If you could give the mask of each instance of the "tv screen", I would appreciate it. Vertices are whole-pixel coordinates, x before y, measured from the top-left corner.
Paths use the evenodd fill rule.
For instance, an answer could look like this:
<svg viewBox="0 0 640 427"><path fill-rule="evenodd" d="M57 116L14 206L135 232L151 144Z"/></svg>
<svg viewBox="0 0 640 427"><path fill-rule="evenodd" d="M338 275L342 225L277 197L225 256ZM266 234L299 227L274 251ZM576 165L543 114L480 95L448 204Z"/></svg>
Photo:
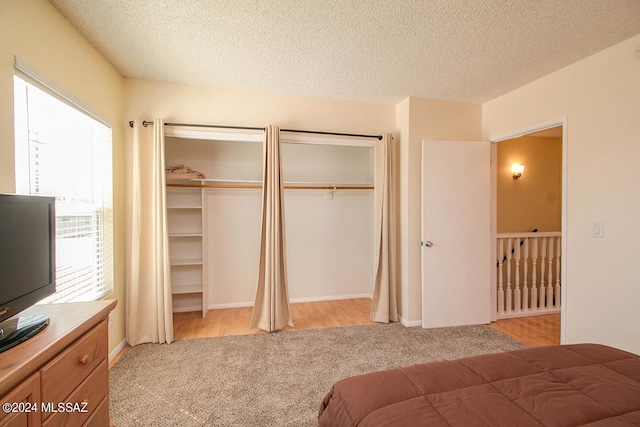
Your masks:
<svg viewBox="0 0 640 427"><path fill-rule="evenodd" d="M55 292L55 206L53 197L0 194L0 322L4 321L36 303L47 296ZM7 335L7 328L2 327L0 334Z"/></svg>

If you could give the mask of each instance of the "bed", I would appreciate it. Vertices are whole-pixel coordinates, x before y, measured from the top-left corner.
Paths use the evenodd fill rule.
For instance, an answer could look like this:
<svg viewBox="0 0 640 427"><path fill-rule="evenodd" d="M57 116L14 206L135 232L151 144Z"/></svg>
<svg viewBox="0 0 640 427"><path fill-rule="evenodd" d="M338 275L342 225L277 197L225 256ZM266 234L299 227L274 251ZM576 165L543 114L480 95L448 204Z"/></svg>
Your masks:
<svg viewBox="0 0 640 427"><path fill-rule="evenodd" d="M336 382L321 403L318 418L319 426L335 427L348 426L465 426L519 426L640 426L640 356L602 345L592 344L578 344L561 346L541 347L465 358L453 361L436 362L356 376Z"/></svg>

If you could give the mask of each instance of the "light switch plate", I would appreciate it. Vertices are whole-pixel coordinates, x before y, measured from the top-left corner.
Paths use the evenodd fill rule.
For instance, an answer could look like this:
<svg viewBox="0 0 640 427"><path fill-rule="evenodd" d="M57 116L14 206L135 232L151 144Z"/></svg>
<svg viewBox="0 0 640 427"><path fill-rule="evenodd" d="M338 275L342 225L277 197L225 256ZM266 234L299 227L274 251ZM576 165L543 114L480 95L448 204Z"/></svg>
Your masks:
<svg viewBox="0 0 640 427"><path fill-rule="evenodd" d="M592 222L591 225L591 237L596 238L604 238L604 223L602 222Z"/></svg>

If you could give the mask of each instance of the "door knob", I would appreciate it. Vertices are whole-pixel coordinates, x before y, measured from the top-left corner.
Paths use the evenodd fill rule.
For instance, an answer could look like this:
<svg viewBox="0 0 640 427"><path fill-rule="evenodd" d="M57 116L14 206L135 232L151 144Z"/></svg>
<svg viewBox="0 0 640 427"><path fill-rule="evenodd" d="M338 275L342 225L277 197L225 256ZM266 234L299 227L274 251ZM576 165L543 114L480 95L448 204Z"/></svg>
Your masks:
<svg viewBox="0 0 640 427"><path fill-rule="evenodd" d="M427 241L423 242L423 245L427 247L432 247L433 245L434 244L430 241Z"/></svg>

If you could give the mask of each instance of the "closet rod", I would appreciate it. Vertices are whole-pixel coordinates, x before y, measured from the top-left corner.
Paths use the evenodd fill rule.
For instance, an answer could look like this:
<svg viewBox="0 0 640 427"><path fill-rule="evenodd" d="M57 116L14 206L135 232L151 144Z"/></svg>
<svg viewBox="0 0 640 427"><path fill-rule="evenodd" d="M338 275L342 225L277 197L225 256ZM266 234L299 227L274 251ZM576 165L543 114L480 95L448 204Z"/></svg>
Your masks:
<svg viewBox="0 0 640 427"><path fill-rule="evenodd" d="M384 137L380 135L355 134L347 133L342 133L322 131L299 130L293 129L279 129L283 132L302 133L325 135L370 138L374 138L380 140ZM251 130L266 130L262 127L232 126L218 125L196 124L176 123L166 122L164 126L177 126L194 127L209 128L228 129ZM153 125L155 123L151 121L142 121L143 126ZM133 128L134 121L129 121L129 126Z"/></svg>

